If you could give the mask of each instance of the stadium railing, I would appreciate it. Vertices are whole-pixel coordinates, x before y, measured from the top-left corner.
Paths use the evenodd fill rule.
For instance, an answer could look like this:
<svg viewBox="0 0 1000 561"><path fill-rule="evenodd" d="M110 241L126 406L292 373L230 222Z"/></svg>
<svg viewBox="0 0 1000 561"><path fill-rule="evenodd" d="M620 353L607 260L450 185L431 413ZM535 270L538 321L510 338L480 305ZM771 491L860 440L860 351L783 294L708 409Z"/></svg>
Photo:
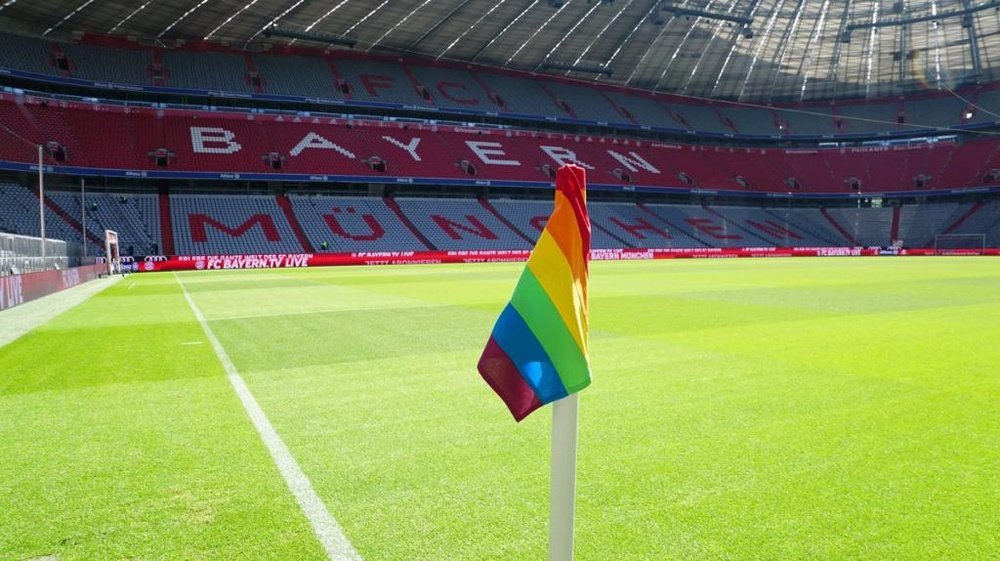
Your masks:
<svg viewBox="0 0 1000 561"><path fill-rule="evenodd" d="M70 244L61 240L45 239L44 258L41 238L5 233L0 233L0 276L31 273L57 269L65 269L75 266L79 266L81 262L81 251L78 244Z"/></svg>

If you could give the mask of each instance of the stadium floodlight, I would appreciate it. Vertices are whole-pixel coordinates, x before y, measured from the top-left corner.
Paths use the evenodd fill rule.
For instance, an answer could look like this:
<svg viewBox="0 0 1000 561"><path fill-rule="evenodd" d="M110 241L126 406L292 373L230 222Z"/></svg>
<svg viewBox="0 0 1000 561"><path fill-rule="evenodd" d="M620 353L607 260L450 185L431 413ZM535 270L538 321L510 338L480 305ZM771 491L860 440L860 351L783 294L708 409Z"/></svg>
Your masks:
<svg viewBox="0 0 1000 561"><path fill-rule="evenodd" d="M265 37L279 37L320 43L324 43L330 45L337 45L352 48L356 45L357 41L353 39L321 33L303 32L282 29L274 25L265 29L263 33Z"/></svg>

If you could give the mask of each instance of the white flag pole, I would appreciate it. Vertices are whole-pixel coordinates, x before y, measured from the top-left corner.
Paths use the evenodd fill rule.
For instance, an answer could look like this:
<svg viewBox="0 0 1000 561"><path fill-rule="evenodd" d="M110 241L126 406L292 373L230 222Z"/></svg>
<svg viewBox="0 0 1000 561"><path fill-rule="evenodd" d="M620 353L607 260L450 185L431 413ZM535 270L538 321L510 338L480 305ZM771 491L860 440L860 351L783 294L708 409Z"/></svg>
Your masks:
<svg viewBox="0 0 1000 561"><path fill-rule="evenodd" d="M574 526L578 421L578 393L574 393L553 403L550 516L549 555L550 561L572 561L574 544Z"/></svg>

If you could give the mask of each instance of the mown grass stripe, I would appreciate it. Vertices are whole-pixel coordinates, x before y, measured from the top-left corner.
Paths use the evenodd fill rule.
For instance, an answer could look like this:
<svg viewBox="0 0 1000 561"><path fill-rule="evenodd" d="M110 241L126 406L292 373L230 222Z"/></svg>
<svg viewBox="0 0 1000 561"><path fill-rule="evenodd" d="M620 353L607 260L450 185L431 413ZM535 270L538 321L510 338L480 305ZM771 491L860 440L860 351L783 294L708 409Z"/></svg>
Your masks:
<svg viewBox="0 0 1000 561"><path fill-rule="evenodd" d="M237 395L289 488L331 561L362 561L361 557L354 548L335 519L325 505L254 397L226 351L208 324L178 275L174 272L174 277L181 288L186 300L218 357Z"/></svg>

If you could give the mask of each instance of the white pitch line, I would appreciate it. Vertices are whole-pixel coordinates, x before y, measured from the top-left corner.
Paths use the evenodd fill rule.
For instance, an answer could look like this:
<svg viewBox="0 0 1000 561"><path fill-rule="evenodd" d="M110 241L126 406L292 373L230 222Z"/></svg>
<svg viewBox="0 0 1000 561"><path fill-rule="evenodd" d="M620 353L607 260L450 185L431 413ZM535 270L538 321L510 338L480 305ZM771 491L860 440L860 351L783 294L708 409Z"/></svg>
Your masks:
<svg viewBox="0 0 1000 561"><path fill-rule="evenodd" d="M127 290L132 290L136 285L136 283L134 282L132 283L131 283Z"/></svg>
<svg viewBox="0 0 1000 561"><path fill-rule="evenodd" d="M363 561L325 505L254 397L232 361L210 327L175 271L174 276L195 316L223 366L236 393L289 488L309 522L331 561Z"/></svg>

